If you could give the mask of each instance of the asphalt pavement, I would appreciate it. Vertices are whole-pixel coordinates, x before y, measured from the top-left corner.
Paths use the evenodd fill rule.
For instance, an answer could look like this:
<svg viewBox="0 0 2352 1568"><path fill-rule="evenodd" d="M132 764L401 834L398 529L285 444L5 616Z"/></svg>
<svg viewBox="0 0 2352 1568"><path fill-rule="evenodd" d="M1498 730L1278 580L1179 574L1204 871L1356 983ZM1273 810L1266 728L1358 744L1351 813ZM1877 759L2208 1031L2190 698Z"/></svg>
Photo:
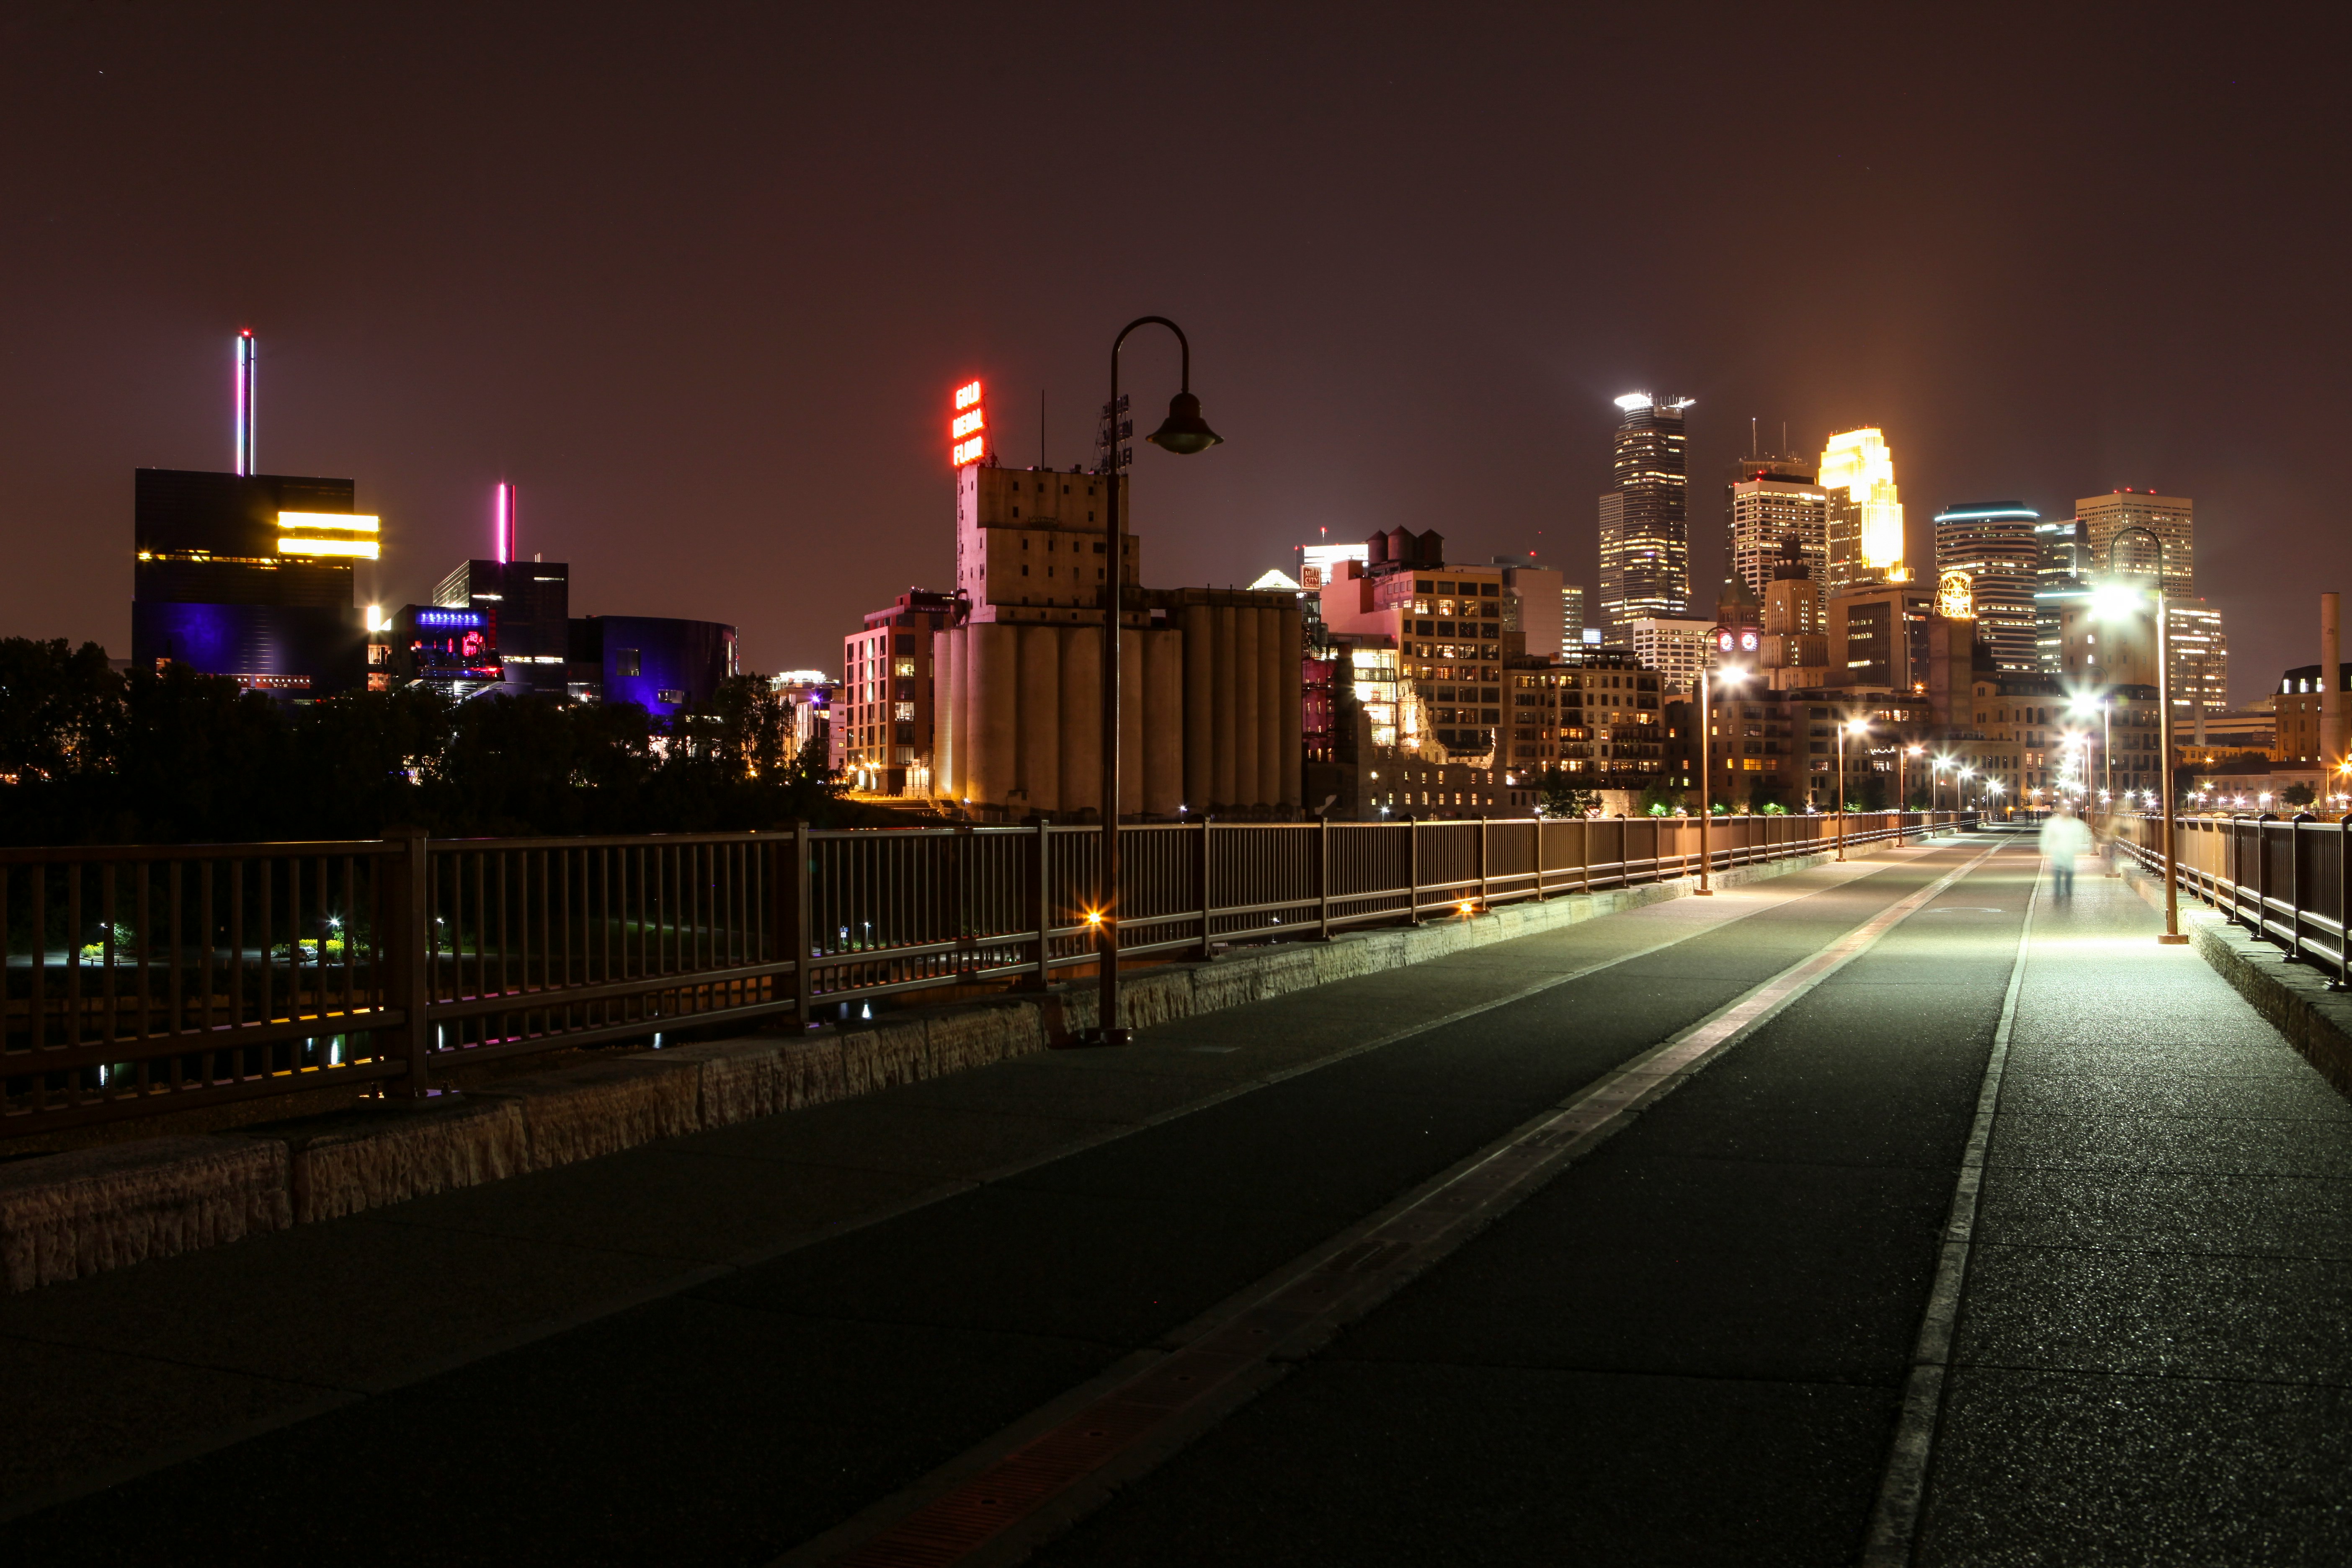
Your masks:
<svg viewBox="0 0 2352 1568"><path fill-rule="evenodd" d="M1687 1036L1983 854L1977 838L1639 910L1152 1030L1129 1047L1031 1058L0 1301L0 1376L19 1398L0 1447L0 1550L25 1563L766 1563L818 1539L845 1548L1091 1387L1164 1354L1173 1337L1665 1042ZM1043 1548L1045 1563L1853 1562L1880 1489L1948 1208L2019 952L2034 862L2011 851L1943 889L1311 1355L1270 1366L1259 1393L1131 1477ZM2340 1103L2190 954L2146 945L2129 907L2095 894L2062 922L2041 910L2010 1047L2025 1107L2002 1127L1916 1546L1933 1563L2162 1561L2098 1552L2080 1501L2046 1502L2056 1473L2119 1529L2158 1477L2092 1477L2152 1445L2081 1440L2131 1377L2130 1425L2181 1433L2225 1361L2240 1392L2218 1434L2293 1460L2226 1493L2246 1510L2306 1488L2296 1524L2239 1543L2342 1548L2341 1214L2352 1132ZM2258 1342L2229 1361L2091 1355L2150 1299L2189 1303L2211 1287L2131 1212L2151 1168L2071 1165L2051 1151L2101 1143L2162 1162L2221 1095L2261 1131L2196 1145L2219 1164L2162 1202L2242 1238L2248 1215L2265 1215L2274 1268L2232 1322ZM2185 1037L2144 1060L2136 997L2158 993L2212 1024L2239 1073ZM2103 1053L2115 1099L2084 1100L2076 1052ZM2135 965L2106 1004L2104 963L2128 947ZM2204 1561L2270 1561L2209 1533ZM2263 1187L2227 1150L2273 1149ZM2294 1097L2302 1118L2282 1133L2264 1095ZM2041 983L2043 933L2075 943Z"/></svg>

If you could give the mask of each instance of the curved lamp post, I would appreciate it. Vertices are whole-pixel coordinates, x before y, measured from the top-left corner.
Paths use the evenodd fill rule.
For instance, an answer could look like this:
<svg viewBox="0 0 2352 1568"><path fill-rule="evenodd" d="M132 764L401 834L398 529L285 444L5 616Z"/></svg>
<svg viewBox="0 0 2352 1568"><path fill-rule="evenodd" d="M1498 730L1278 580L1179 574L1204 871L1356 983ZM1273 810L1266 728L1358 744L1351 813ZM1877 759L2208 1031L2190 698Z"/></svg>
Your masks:
<svg viewBox="0 0 2352 1568"><path fill-rule="evenodd" d="M1104 632L1101 692L1102 780L1099 880L1096 908L1088 917L1095 929L1099 978L1097 1026L1086 1037L1093 1044L1124 1044L1129 1032L1118 1026L1118 885L1120 869L1118 824L1121 781L1121 635L1124 605L1126 531L1119 479L1131 453L1122 445L1118 384L1119 352L1128 337L1141 326L1163 326L1177 337L1181 353L1180 391L1171 400L1167 418L1146 440L1179 456L1204 451L1223 439L1202 419L1199 399L1189 390L1189 342L1176 323L1161 316L1145 316L1129 322L1116 337L1110 354L1110 440L1104 467L1108 479L1107 539L1109 561L1101 592Z"/></svg>

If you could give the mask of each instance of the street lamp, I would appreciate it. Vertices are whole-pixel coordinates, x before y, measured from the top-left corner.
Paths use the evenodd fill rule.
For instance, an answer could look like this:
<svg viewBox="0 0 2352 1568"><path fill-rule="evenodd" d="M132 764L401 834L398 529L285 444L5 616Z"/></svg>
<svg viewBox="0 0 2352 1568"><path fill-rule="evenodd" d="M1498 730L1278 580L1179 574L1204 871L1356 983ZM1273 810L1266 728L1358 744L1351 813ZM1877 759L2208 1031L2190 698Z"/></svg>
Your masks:
<svg viewBox="0 0 2352 1568"><path fill-rule="evenodd" d="M2189 938L2179 931L2175 850L2175 810L2173 794L2172 717L2169 700L2168 637L2164 571L2165 541L2152 530L2143 525L2133 525L2118 531L2108 542L2109 567L2112 574L2115 545L2125 534L2143 533L2156 549L2157 565L2153 608L2159 728L2160 824L2161 852L2164 868L2166 931L2156 939L2162 944L2185 944ZM2133 592L2129 602L2136 605L2139 596Z"/></svg>
<svg viewBox="0 0 2352 1568"><path fill-rule="evenodd" d="M1956 777L1956 803L1958 812L1965 814L1968 809L1968 799L1967 784L1975 774L1974 767L1963 766L1958 772Z"/></svg>
<svg viewBox="0 0 2352 1568"><path fill-rule="evenodd" d="M1716 680L1722 680L1727 689L1745 680L1747 672L1735 663L1710 669L1703 660L1698 681L1700 700L1699 736L1701 796L1699 816L1699 896L1713 896L1710 878L1711 777L1711 742L1712 731L1711 688ZM1730 653L1737 647L1738 633L1730 627L1717 629L1714 641L1717 651ZM1752 643L1754 633L1748 634Z"/></svg>
<svg viewBox="0 0 2352 1568"><path fill-rule="evenodd" d="M1848 734L1861 735L1868 731L1867 720L1853 718L1840 722L1837 732L1838 751L1837 846L1835 859L1841 861L1846 860L1847 809L1847 791L1845 769L1845 742Z"/></svg>
<svg viewBox="0 0 2352 1568"><path fill-rule="evenodd" d="M1101 695L1101 843L1096 930L1099 980L1098 1018L1090 1043L1108 1045L1125 1044L1129 1032L1118 1026L1118 965L1120 920L1118 816L1121 790L1121 652L1127 535L1118 479L1132 453L1124 445L1118 387L1119 353L1127 338L1139 327L1163 326L1177 337L1181 353L1180 392L1171 401L1168 418L1146 439L1178 456L1196 455L1222 440L1202 420L1199 399L1189 390L1189 341L1180 327L1163 316L1147 316L1131 321L1117 334L1110 355L1109 439L1103 468L1108 480L1107 540L1109 556L1101 594L1103 637Z"/></svg>
<svg viewBox="0 0 2352 1568"><path fill-rule="evenodd" d="M1897 847L1905 844L1905 816L1907 812L1907 763L1911 758L1923 756L1925 749L1923 745L1914 744L1898 749Z"/></svg>
<svg viewBox="0 0 2352 1568"><path fill-rule="evenodd" d="M2097 743L2101 757L2100 780L2100 797L2103 803L2112 795L2112 706L2109 693L2103 691L2094 700L2079 696L2070 702L2071 710L2085 718L2095 712L2101 720L2101 738ZM2084 770L2086 785L2090 772L2086 763ZM2083 740L2086 751L2092 742L2087 735ZM2114 596L2110 594L2106 602L2111 604Z"/></svg>

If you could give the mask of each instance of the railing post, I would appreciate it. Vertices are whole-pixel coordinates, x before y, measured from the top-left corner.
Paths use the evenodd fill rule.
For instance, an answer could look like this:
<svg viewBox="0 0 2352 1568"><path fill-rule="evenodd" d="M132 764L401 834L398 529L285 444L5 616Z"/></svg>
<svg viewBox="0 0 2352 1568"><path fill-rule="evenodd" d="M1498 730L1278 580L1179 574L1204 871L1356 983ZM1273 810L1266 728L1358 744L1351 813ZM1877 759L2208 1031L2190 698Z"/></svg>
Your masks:
<svg viewBox="0 0 2352 1568"><path fill-rule="evenodd" d="M2299 962L2303 956L2301 943L2305 899L2301 848L2303 841L2301 824L2316 819L2310 813L2299 812L2287 822L2290 877L2288 962Z"/></svg>
<svg viewBox="0 0 2352 1568"><path fill-rule="evenodd" d="M2269 813L2256 817L2253 826L2256 882L2255 918L2253 932L2258 938L2268 939L2268 919L2269 871L2265 826L2272 817Z"/></svg>
<svg viewBox="0 0 2352 1568"><path fill-rule="evenodd" d="M1418 847L1418 819L1408 817L1406 824L1408 834L1408 884L1409 888L1408 925L1419 925L1420 868Z"/></svg>
<svg viewBox="0 0 2352 1568"><path fill-rule="evenodd" d="M1045 989L1050 983L1051 898L1050 893L1050 823L1042 817L1037 821L1030 850L1029 883L1030 923L1034 933L1035 948L1034 973L1015 984L1018 989Z"/></svg>
<svg viewBox="0 0 2352 1568"><path fill-rule="evenodd" d="M1197 883L1201 900L1199 959L1205 962L1213 958L1213 861L1211 848L1212 816L1204 815L1200 818L1197 851Z"/></svg>
<svg viewBox="0 0 2352 1568"><path fill-rule="evenodd" d="M1330 861L1330 826L1327 807L1325 813L1318 815L1318 829L1316 850L1318 896L1318 940L1328 942L1331 939L1330 918L1331 893Z"/></svg>
<svg viewBox="0 0 2352 1568"><path fill-rule="evenodd" d="M1545 830L1548 824L1548 818L1538 816L1534 820L1534 846L1533 856L1536 877L1536 894L1538 902L1546 901L1548 895L1545 847Z"/></svg>
<svg viewBox="0 0 2352 1568"><path fill-rule="evenodd" d="M2345 812L2337 820L2337 900L2338 956L2337 975L2329 983L2328 989L2339 993L2352 990L2352 812Z"/></svg>
<svg viewBox="0 0 2352 1568"><path fill-rule="evenodd" d="M803 1033L812 1026L814 958L818 946L814 931L812 852L810 826L803 821L793 824L793 880L795 1003L797 1026Z"/></svg>
<svg viewBox="0 0 2352 1568"><path fill-rule="evenodd" d="M401 1009L404 1018L391 1054L400 1056L407 1068L405 1078L387 1082L386 1097L421 1102L435 1094L430 1083L431 915L429 905L429 837L422 827L397 825L385 830L386 840L401 844L401 854L387 863L391 878L390 970L386 1001Z"/></svg>
<svg viewBox="0 0 2352 1568"><path fill-rule="evenodd" d="M1479 820L1478 848L1478 898L1480 911L1484 911L1488 904L1489 864L1488 819L1482 815Z"/></svg>

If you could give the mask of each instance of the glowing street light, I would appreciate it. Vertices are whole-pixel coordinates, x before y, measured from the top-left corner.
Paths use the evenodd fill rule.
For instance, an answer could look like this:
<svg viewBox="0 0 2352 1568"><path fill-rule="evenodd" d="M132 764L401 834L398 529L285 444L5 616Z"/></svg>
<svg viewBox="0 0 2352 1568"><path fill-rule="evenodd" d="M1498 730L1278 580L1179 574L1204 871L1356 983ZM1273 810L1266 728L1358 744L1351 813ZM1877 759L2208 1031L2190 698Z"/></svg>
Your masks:
<svg viewBox="0 0 2352 1568"><path fill-rule="evenodd" d="M1712 811L1711 787L1712 687L1720 680L1728 689L1745 682L1748 671L1734 661L1710 668L1704 659L1698 681L1700 702L1699 722L1701 799L1699 816L1699 896L1712 896L1710 828ZM1712 652L1729 660L1743 646L1751 652L1758 642L1754 629L1718 626L1712 637Z"/></svg>
<svg viewBox="0 0 2352 1568"><path fill-rule="evenodd" d="M1839 724L1837 733L1838 753L1837 847L1835 859L1843 862L1846 858L1845 850L1847 828L1847 793L1845 762L1846 738L1849 734L1860 736L1868 732L1867 720L1858 717L1849 719Z"/></svg>

